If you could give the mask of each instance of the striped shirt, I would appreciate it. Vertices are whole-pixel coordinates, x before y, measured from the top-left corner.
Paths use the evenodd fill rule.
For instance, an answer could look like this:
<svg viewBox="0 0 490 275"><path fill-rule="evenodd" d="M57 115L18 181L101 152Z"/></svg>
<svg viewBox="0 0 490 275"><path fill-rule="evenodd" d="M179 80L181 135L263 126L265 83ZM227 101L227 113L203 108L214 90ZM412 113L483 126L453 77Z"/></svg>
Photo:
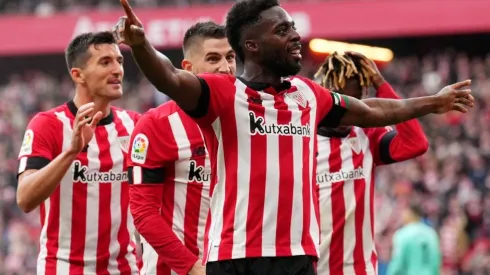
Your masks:
<svg viewBox="0 0 490 275"><path fill-rule="evenodd" d="M209 208L209 201L210 165L202 134L197 124L182 111L173 100L147 112L137 124L132 136L131 147L131 156L128 160L131 173L131 209L134 214L136 225L141 234L143 253L143 266L140 274L164 275L177 274L188 274L186 268L195 263L198 257L202 259L204 240L205 226ZM157 252L152 246L159 247L161 242L165 242L165 237L161 231L164 226L171 229L177 238L194 257L190 257L188 264L185 255L179 255L173 247L166 251Z"/></svg>
<svg viewBox="0 0 490 275"><path fill-rule="evenodd" d="M274 257L304 255L318 256L319 230L314 191L316 161L315 157L316 127L322 119L334 126L338 124L345 110L345 102L343 97L338 97L310 80L298 77L283 82L283 87L277 90L265 84L248 82L231 76L204 74L200 76L202 88L201 99L196 110L188 113L197 120L204 134L212 165L211 194L211 215L207 230L205 261L215 261L231 259L258 257Z"/></svg>
<svg viewBox="0 0 490 275"><path fill-rule="evenodd" d="M128 209L129 202L126 165L125 160L128 150L129 137L139 114L112 107L110 115L100 121L96 128L94 137L87 146L77 157L51 196L40 205L41 228L40 241L40 252L38 257L37 274L64 274L71 275L86 274L135 274L137 270L133 243L129 240L133 224ZM41 169L70 146L73 123L77 109L74 103L70 102L46 112L39 113L29 122L19 156L19 175L29 169Z"/></svg>
<svg viewBox="0 0 490 275"><path fill-rule="evenodd" d="M318 264L318 275L325 275L331 274L340 275L372 275L377 273L377 257L374 241L374 171L379 165L388 164L413 158L421 155L427 151L428 143L423 131L417 120L413 119L396 125L396 129L389 126L385 127L364 129L357 127L352 127L344 135L330 131L322 127L318 131L317 178L317 193L319 198L321 242L320 249L320 258ZM376 96L380 98L399 98L387 82L378 88Z"/></svg>

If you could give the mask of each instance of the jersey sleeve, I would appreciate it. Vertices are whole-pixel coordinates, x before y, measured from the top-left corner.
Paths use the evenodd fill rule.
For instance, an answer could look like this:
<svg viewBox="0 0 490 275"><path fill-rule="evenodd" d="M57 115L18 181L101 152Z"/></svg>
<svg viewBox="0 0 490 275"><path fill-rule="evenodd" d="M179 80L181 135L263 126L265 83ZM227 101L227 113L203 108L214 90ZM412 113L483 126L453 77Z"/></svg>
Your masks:
<svg viewBox="0 0 490 275"><path fill-rule="evenodd" d="M312 81L308 79L304 79L313 91L317 100L317 119L319 126L329 127L333 128L338 126L342 118L346 112L348 108L348 97L331 91Z"/></svg>
<svg viewBox="0 0 490 275"><path fill-rule="evenodd" d="M164 164L172 159L169 153L168 137L169 133L164 129L171 129L164 125L168 124L168 120L158 121L150 114L144 114L138 121L131 135L129 152L130 152L127 162L129 173L129 180L130 184L150 183L154 183L158 184L163 183L165 173Z"/></svg>
<svg viewBox="0 0 490 275"><path fill-rule="evenodd" d="M212 74L207 73L198 75L198 78L201 84L201 95L196 109L192 111L186 111L186 113L196 121L199 125L203 127L211 125L220 115L225 106L232 104L235 86L233 84L234 77L222 74Z"/></svg>
<svg viewBox="0 0 490 275"><path fill-rule="evenodd" d="M38 170L43 168L59 154L61 150L61 144L60 135L62 132L60 125L56 119L49 114L44 113L36 114L29 123L25 132L18 157L19 162L18 175L22 174L26 170L34 169Z"/></svg>

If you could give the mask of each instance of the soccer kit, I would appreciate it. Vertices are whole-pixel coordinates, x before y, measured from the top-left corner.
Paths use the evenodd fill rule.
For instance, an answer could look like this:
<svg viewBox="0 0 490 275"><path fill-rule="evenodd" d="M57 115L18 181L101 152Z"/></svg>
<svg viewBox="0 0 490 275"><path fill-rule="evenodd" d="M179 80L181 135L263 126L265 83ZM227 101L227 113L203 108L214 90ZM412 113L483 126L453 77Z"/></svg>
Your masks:
<svg viewBox="0 0 490 275"><path fill-rule="evenodd" d="M199 76L202 92L196 109L187 113L197 121L204 135L211 161L211 193L210 218L207 224L204 257L208 274L226 269L226 265L238 265L241 259L276 257L287 257L287 261L295 259L308 265L318 256L319 232L317 205L315 192L316 160L316 127L321 121L331 127L336 127L346 110L345 98L325 89L307 78L295 77L284 81L282 87L277 90L266 84L249 82L237 77L213 74L203 74ZM245 270L240 274L254 274L252 262L241 264Z"/></svg>
<svg viewBox="0 0 490 275"><path fill-rule="evenodd" d="M128 161L130 176L130 205L134 218L136 227L141 236L143 254L142 258L143 264L140 274L155 275L188 274L189 270L203 254L205 226L209 208L209 188L211 167L201 132L197 124L182 111L173 100L145 113L137 124L132 134L130 154Z"/></svg>
<svg viewBox="0 0 490 275"><path fill-rule="evenodd" d="M129 200L127 167L125 161L128 151L130 135L139 116L137 113L111 107L110 114L101 120L95 129L94 137L77 157L51 196L40 205L41 230L40 237L40 250L37 266L37 274L49 275L56 274L76 275L105 274L137 274L134 244L129 240L133 224L128 208ZM70 146L74 119L77 112L77 106L71 101L48 111L39 113L28 124L19 156L19 175L28 169L41 169Z"/></svg>
<svg viewBox="0 0 490 275"><path fill-rule="evenodd" d="M317 164L317 192L319 201L321 241L318 268L318 275L376 275L377 259L374 240L374 173L377 166L414 158L424 153L427 145L427 140L420 125L417 120L413 119L396 125L396 130L391 127L367 128L352 127L350 132L343 134L328 132L319 128ZM377 98L399 98L388 83L384 83L377 91Z"/></svg>
<svg viewBox="0 0 490 275"><path fill-rule="evenodd" d="M407 225L398 230L393 237L393 249L392 258L389 265L387 275L437 275L441 274L441 262L442 256L439 241L439 236L435 230L422 222L415 222Z"/></svg>

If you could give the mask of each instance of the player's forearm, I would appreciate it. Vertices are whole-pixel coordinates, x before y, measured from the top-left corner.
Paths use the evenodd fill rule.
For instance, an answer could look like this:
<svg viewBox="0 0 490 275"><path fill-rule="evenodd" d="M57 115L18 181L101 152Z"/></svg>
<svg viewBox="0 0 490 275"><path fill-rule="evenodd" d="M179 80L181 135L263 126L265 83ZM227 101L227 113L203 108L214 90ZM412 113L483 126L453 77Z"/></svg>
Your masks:
<svg viewBox="0 0 490 275"><path fill-rule="evenodd" d="M161 204L154 199L155 194L162 194L162 192L155 192L154 184L150 185L139 184L130 186L130 210L133 216L135 226L138 231L160 256L167 266L179 274L187 274L199 258L188 250L182 242L177 237L170 226L166 223L160 214L159 208Z"/></svg>
<svg viewBox="0 0 490 275"><path fill-rule="evenodd" d="M401 100L395 99L387 99L379 98L362 100L364 103L370 107L370 111L365 115L358 126L365 127L377 127L398 124L405 121L423 116L435 112L439 106L436 97L432 96L428 96L426 97L420 97Z"/></svg>
<svg viewBox="0 0 490 275"><path fill-rule="evenodd" d="M40 205L40 204L51 196L75 159L77 154L71 152L65 151L55 158L46 166L41 169L29 174L19 176L19 181L17 195L17 202L20 208L26 213L30 212ZM30 171L26 171L27 174Z"/></svg>
<svg viewBox="0 0 490 275"><path fill-rule="evenodd" d="M174 89L175 83L175 75L176 69L168 58L164 55L160 53L147 41L142 45L134 46L131 48L134 59L140 69L149 81L160 91L166 93ZM173 95L169 94L167 95L171 96Z"/></svg>

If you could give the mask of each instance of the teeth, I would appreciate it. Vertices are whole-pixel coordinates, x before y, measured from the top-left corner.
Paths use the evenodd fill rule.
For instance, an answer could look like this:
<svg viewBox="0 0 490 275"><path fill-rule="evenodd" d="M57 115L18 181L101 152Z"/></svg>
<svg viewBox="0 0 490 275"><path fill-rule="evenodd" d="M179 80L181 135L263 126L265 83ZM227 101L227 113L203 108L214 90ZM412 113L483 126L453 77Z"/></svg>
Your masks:
<svg viewBox="0 0 490 275"><path fill-rule="evenodd" d="M294 50L292 50L291 53L294 54L300 54L300 50L298 49Z"/></svg>

